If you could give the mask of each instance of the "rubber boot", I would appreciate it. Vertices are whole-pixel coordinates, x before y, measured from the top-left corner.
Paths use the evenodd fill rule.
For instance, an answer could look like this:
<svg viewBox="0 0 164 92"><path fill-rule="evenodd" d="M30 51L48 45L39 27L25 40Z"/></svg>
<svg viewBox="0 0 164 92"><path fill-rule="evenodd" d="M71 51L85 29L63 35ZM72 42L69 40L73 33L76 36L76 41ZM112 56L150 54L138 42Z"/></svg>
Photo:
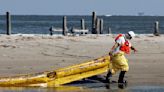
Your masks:
<svg viewBox="0 0 164 92"><path fill-rule="evenodd" d="M106 82L109 83L110 83L110 79L112 76L112 74L110 70L109 70L106 77Z"/></svg>
<svg viewBox="0 0 164 92"><path fill-rule="evenodd" d="M127 83L124 79L124 78L126 71L121 71L119 76L118 83Z"/></svg>

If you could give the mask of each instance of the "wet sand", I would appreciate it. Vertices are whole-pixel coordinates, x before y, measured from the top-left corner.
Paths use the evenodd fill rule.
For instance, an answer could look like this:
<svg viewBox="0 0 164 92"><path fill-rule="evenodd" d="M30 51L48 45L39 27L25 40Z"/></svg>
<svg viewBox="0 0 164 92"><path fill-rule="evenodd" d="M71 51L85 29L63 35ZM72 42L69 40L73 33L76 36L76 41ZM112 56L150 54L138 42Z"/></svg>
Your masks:
<svg viewBox="0 0 164 92"><path fill-rule="evenodd" d="M25 35L14 35L8 36L4 35L0 35L0 63L1 61L0 68L0 76L11 76L15 75L33 73L46 71L53 70L75 64L78 64L86 61L87 60L91 60L104 55L108 54L109 49L111 48L114 43L114 35L102 35L104 36L91 35L76 37L66 36L68 37L58 36L53 36L39 35L35 36ZM164 71L163 73L164 67L164 61L163 63L164 57L164 34L159 37L154 37L154 36L150 34L151 35L137 35L137 36L132 42L133 45L137 48L138 52L136 53L131 52L131 55L126 55L129 60L130 71L126 74L126 78L124 79L128 80L128 84L133 85L159 85L164 86ZM118 76L118 72L117 74L113 76L112 80L118 81L117 80ZM106 74L101 74L104 75Z"/></svg>

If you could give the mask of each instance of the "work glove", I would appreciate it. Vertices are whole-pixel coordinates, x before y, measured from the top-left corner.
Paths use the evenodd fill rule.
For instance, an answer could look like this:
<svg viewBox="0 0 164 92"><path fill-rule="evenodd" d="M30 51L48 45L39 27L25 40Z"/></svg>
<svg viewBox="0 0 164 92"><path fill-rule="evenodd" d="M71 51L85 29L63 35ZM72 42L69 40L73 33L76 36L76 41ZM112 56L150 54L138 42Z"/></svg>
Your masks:
<svg viewBox="0 0 164 92"><path fill-rule="evenodd" d="M131 49L135 52L134 53L138 52L132 45Z"/></svg>
<svg viewBox="0 0 164 92"><path fill-rule="evenodd" d="M112 51L110 51L109 54L109 56L112 56Z"/></svg>

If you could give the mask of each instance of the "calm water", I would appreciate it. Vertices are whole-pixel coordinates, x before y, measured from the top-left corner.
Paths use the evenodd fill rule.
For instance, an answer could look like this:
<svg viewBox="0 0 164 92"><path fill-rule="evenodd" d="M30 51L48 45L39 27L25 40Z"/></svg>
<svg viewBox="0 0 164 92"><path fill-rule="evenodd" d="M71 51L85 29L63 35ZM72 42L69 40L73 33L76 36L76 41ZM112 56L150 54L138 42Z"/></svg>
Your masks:
<svg viewBox="0 0 164 92"><path fill-rule="evenodd" d="M140 86L142 85L138 86L128 86L124 88L120 88L116 85L118 84L113 84L109 87L111 88L107 88L104 84L100 83L94 83L90 84L85 84L87 87L88 85L88 88L84 87L84 85L83 83L83 86L84 88L78 86L74 87L76 86L73 87L73 86L60 87L56 88L46 88L30 87L8 87L0 88L0 92L164 92L164 86Z"/></svg>
<svg viewBox="0 0 164 92"><path fill-rule="evenodd" d="M107 33L110 26L112 33L124 33L130 30L132 30L136 32L137 33L148 34L153 32L154 23L155 21L159 21L160 25L160 33L164 33L164 16L108 16L110 17L104 16L98 16L98 17L103 19L104 21L104 33ZM32 15L14 15L11 17L12 21L12 33L16 33L31 34L49 34L49 29L52 25L53 26L56 28L62 28L62 22L63 16L52 16ZM91 15L87 15L89 16L67 16L67 23L68 29L71 29L72 27L76 28L80 28L80 20L83 18L85 20L85 24L87 29L91 29L92 18ZM0 32L1 34L6 33L6 23L5 16L1 15L0 18Z"/></svg>
<svg viewBox="0 0 164 92"><path fill-rule="evenodd" d="M95 79L84 79L86 80L81 80L77 81L64 85L60 87L51 87L47 88L39 87L0 87L0 92L164 92L164 85L162 84L151 84L147 83L139 84L129 83L125 85L118 85L118 83L114 82L113 82L109 84L110 83L105 83L101 80L102 81Z"/></svg>

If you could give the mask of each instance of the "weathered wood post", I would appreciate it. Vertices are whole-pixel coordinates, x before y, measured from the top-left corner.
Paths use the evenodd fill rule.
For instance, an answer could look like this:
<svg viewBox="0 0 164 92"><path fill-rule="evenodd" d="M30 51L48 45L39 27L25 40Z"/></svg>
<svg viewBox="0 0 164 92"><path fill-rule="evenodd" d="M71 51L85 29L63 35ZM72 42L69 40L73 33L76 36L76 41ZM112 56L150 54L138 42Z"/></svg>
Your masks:
<svg viewBox="0 0 164 92"><path fill-rule="evenodd" d="M96 23L96 34L100 34L100 20L101 19L97 18Z"/></svg>
<svg viewBox="0 0 164 92"><path fill-rule="evenodd" d="M92 12L92 32L90 33L95 34L96 34L96 18L97 20L96 16L96 12Z"/></svg>
<svg viewBox="0 0 164 92"><path fill-rule="evenodd" d="M51 37L53 34L53 27L52 25L49 29Z"/></svg>
<svg viewBox="0 0 164 92"><path fill-rule="evenodd" d="M81 29L84 30L85 30L85 23L84 19L81 19Z"/></svg>
<svg viewBox="0 0 164 92"><path fill-rule="evenodd" d="M108 29L108 34L112 34L112 31L110 27Z"/></svg>
<svg viewBox="0 0 164 92"><path fill-rule="evenodd" d="M154 24L154 34L155 36L159 36L160 35L159 32L159 22L157 20Z"/></svg>
<svg viewBox="0 0 164 92"><path fill-rule="evenodd" d="M100 34L103 34L103 19L100 19Z"/></svg>
<svg viewBox="0 0 164 92"><path fill-rule="evenodd" d="M65 15L63 18L63 32L62 32L65 37L67 34L67 19Z"/></svg>
<svg viewBox="0 0 164 92"><path fill-rule="evenodd" d="M6 12L6 29L7 33L5 34L10 35L11 33L11 17L9 12Z"/></svg>

